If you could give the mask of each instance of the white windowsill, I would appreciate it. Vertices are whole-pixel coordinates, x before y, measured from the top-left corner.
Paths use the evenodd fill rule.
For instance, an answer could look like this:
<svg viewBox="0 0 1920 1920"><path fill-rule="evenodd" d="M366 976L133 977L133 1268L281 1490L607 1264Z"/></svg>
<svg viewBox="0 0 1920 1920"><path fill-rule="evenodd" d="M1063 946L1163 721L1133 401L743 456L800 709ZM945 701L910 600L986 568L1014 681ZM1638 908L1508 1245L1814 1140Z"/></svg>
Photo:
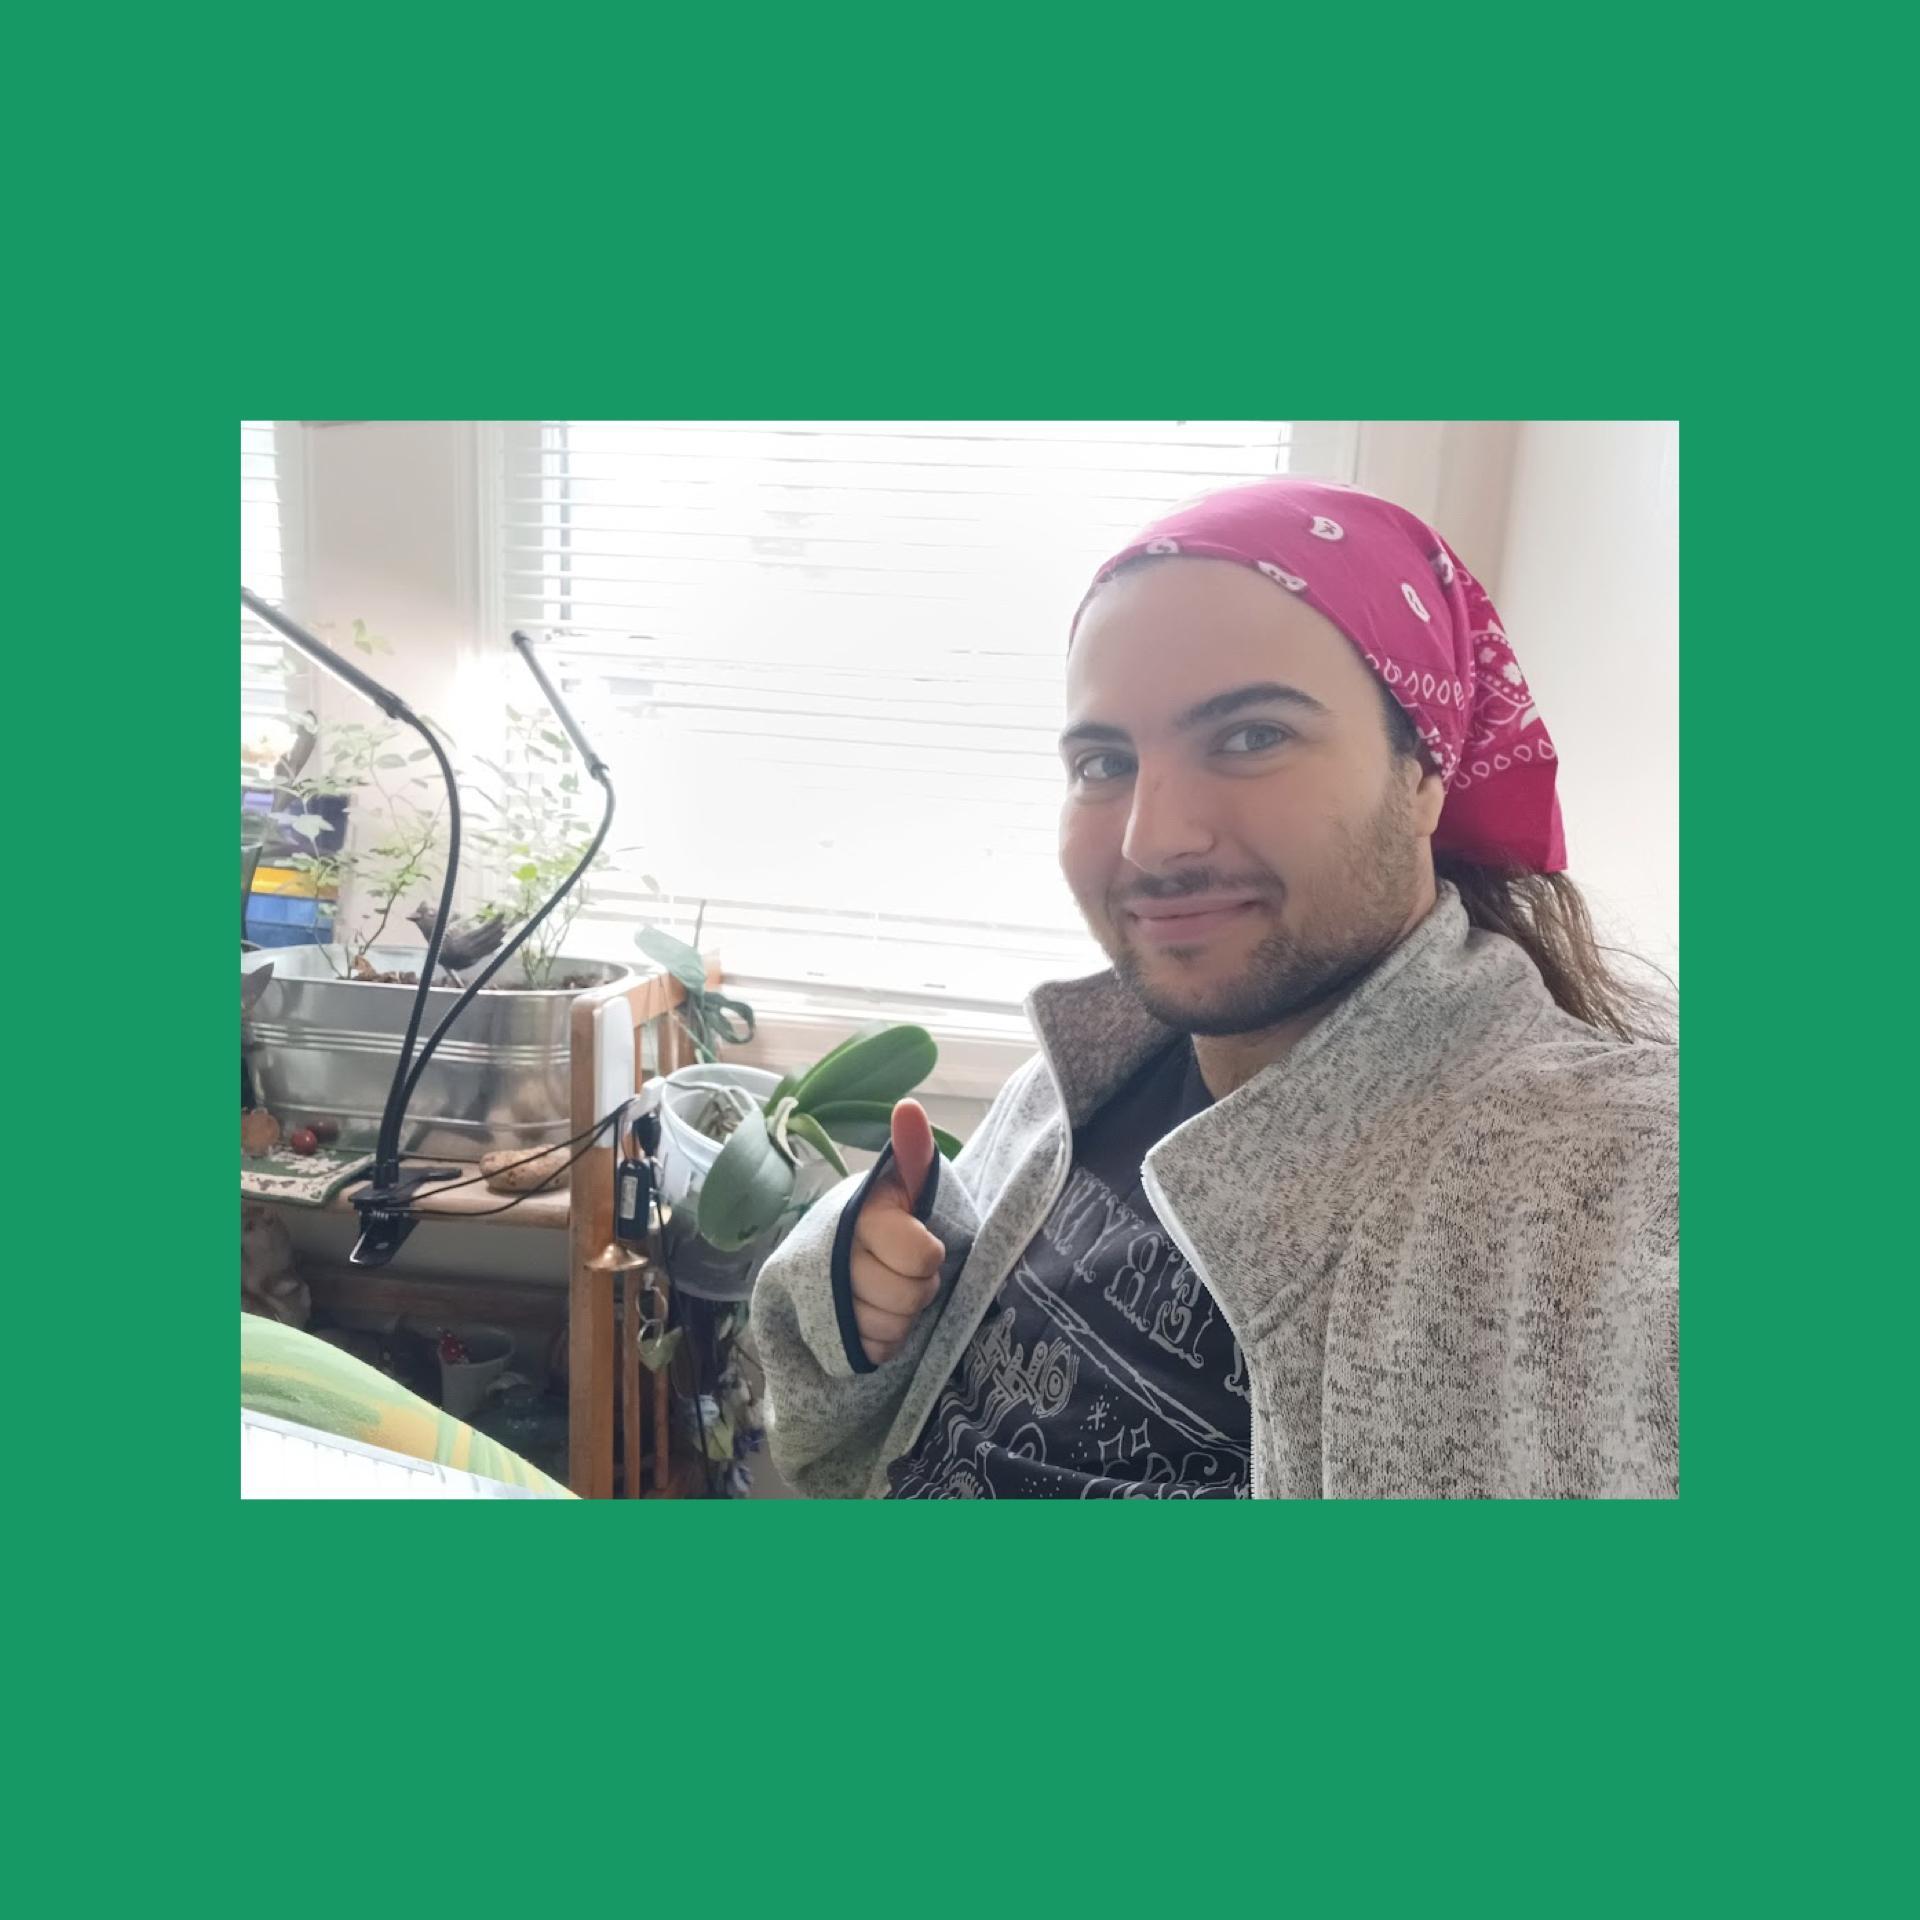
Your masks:
<svg viewBox="0 0 1920 1920"><path fill-rule="evenodd" d="M757 1021L754 1042L728 1052L728 1059L781 1072L808 1065L860 1027L876 1023L925 1026L939 1047L939 1062L922 1090L934 1097L989 1101L1038 1047L1023 1009L1016 1006L809 987L768 980L729 977L722 990L752 1006Z"/></svg>

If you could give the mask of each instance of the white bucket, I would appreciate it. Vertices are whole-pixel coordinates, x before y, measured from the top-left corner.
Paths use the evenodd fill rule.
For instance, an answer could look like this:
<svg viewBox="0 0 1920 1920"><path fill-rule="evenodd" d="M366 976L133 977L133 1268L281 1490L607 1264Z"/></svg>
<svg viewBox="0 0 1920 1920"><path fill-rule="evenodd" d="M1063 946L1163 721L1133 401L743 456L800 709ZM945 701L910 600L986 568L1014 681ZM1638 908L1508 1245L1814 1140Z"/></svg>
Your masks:
<svg viewBox="0 0 1920 1920"><path fill-rule="evenodd" d="M685 1116L705 1101L705 1089L737 1086L762 1104L779 1084L780 1075L761 1068L715 1064L680 1068L658 1083L662 1131L660 1189L664 1201L677 1212L668 1236L669 1271L673 1286L707 1300L734 1301L749 1298L759 1269L792 1223L772 1228L748 1247L726 1255L699 1240L693 1226L697 1192L725 1145L699 1132ZM794 1201L804 1205L829 1190L840 1177L824 1162L809 1160L802 1165L795 1182Z"/></svg>
<svg viewBox="0 0 1920 1920"><path fill-rule="evenodd" d="M662 1156L660 1191L668 1206L677 1206L696 1191L717 1160L724 1144L701 1133L682 1116L703 1101L702 1088L738 1087L763 1103L778 1085L781 1076L770 1070L746 1066L711 1064L677 1069L661 1082Z"/></svg>

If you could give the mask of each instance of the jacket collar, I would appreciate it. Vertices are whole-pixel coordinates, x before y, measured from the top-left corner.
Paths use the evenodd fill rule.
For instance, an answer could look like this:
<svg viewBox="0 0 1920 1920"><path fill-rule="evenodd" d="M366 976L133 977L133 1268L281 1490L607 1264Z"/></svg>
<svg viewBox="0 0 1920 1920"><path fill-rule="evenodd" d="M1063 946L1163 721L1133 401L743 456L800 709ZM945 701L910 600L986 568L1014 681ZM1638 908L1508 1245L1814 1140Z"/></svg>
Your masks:
<svg viewBox="0 0 1920 1920"><path fill-rule="evenodd" d="M1472 1072L1555 1009L1544 983L1523 950L1505 938L1472 929L1455 886L1442 880L1431 913L1282 1058L1210 1110L1224 1119L1275 1105L1314 1107L1331 1097L1353 1120L1419 1090ZM1044 984L1027 997L1027 1010L1073 1126L1078 1127L1154 1053L1175 1039L1177 1031L1152 1017L1109 969L1086 978Z"/></svg>
<svg viewBox="0 0 1920 1920"><path fill-rule="evenodd" d="M1241 1347L1259 1349L1280 1480L1287 1490L1325 1489L1321 1445L1326 1325L1343 1258L1359 1219L1370 1210L1415 1205L1428 1128L1418 1111L1424 1105L1434 1125L1465 1088L1507 1063L1530 1036L1563 1020L1530 958L1513 941L1471 929L1456 889L1443 885L1430 915L1282 1059L1166 1136L1147 1155L1142 1171L1149 1202L1227 1318ZM1124 988L1109 975L1037 991L1028 1004L1073 1122L1170 1030L1123 1006Z"/></svg>

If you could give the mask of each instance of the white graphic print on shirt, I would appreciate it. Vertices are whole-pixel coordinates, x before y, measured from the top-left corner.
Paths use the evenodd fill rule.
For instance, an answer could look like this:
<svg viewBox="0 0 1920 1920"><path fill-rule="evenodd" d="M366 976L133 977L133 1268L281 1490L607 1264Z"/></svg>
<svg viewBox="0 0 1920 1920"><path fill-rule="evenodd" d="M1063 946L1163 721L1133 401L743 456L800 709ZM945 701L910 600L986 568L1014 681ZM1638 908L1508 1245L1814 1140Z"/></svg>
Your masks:
<svg viewBox="0 0 1920 1920"><path fill-rule="evenodd" d="M1089 1167L1077 1165L1061 1198L1016 1266L941 1396L912 1452L889 1470L892 1498L1246 1496L1250 1479L1250 1412L1243 1360L1213 1300L1149 1210L1144 1217Z"/></svg>

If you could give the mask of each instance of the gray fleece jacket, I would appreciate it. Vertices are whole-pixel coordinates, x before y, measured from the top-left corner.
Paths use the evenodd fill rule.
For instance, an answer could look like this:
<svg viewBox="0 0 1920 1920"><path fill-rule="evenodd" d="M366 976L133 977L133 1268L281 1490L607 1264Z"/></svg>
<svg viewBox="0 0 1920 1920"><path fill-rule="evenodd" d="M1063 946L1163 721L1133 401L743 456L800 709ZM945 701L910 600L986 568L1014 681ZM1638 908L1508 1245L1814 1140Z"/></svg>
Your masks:
<svg viewBox="0 0 1920 1920"><path fill-rule="evenodd" d="M1220 1306L1249 1364L1255 1495L1279 1497L1674 1497L1678 1490L1677 1273L1678 1177L1677 1049L1612 1040L1561 1012L1518 945L1470 928L1456 890L1443 883L1435 911L1283 1059L1166 1136L1145 1156L1144 1186L1160 1220ZM955 1163L939 1163L918 1210L947 1248L940 1293L898 1354L875 1369L859 1351L845 1291L853 1211L887 1160L818 1201L762 1270L751 1311L756 1346L768 1376L773 1461L794 1485L813 1496L879 1495L888 1463L908 1450L1008 1274L1067 1183L1073 1132L1172 1034L1106 973L1037 989L1027 1004L1043 1050L1011 1079Z"/></svg>

